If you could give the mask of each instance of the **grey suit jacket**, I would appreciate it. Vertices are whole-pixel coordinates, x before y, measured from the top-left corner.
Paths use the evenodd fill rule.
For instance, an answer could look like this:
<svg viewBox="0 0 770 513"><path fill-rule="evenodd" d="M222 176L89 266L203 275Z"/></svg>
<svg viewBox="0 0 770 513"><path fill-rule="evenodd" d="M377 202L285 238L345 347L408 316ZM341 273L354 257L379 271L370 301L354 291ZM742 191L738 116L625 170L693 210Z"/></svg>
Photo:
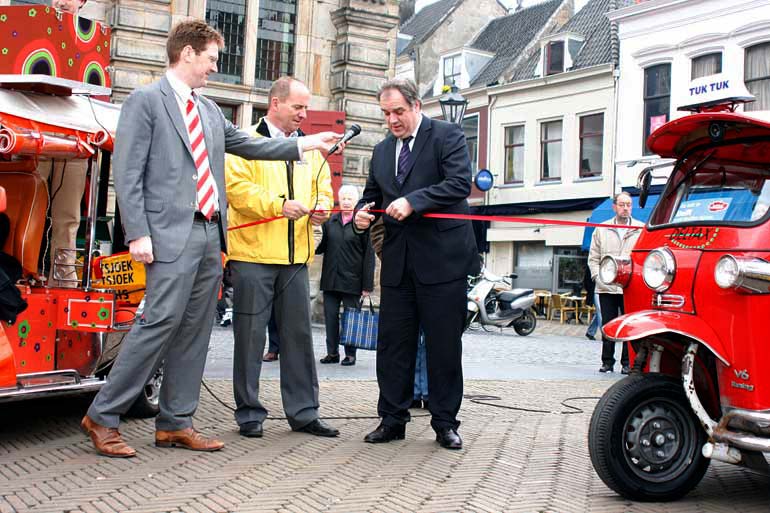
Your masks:
<svg viewBox="0 0 770 513"><path fill-rule="evenodd" d="M126 242L145 236L151 236L155 261L172 262L181 254L189 237L197 204L196 193L197 175L186 126L170 83L164 77L156 83L134 90L123 105L116 132L113 160L114 185L123 222ZM253 138L226 120L218 106L210 100L200 95L198 108L202 123L209 163L219 192L220 234L222 249L226 251L227 212L224 167L225 151L250 160L300 160L296 140L263 138Z"/></svg>

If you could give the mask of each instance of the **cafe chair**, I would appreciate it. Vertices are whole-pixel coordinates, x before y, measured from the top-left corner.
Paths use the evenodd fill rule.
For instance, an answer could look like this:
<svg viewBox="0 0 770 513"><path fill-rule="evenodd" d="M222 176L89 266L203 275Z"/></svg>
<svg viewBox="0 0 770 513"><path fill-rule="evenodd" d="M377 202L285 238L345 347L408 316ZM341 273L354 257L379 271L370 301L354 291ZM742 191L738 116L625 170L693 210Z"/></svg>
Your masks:
<svg viewBox="0 0 770 513"><path fill-rule="evenodd" d="M561 295L552 293L549 306L547 320L554 320L554 314L558 311L560 319L560 323L563 324L566 318L566 313L573 313L577 319L578 311L578 305L567 305Z"/></svg>

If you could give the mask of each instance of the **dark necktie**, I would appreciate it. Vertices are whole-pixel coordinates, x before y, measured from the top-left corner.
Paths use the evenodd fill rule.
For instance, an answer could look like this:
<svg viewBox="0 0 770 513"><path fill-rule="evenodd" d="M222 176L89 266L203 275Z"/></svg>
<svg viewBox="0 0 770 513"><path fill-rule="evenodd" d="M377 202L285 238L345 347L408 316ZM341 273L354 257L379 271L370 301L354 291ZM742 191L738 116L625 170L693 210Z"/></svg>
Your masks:
<svg viewBox="0 0 770 513"><path fill-rule="evenodd" d="M402 147L398 159L398 167L397 172L396 179L399 185L403 185L405 180L408 167L411 155L409 144L414 137L410 136L402 140Z"/></svg>

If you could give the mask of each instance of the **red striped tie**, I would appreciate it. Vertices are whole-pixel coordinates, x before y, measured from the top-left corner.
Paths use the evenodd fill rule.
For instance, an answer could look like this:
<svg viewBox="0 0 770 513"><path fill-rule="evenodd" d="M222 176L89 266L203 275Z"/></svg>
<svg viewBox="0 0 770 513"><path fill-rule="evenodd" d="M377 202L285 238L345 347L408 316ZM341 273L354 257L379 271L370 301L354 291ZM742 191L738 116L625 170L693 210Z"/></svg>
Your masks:
<svg viewBox="0 0 770 513"><path fill-rule="evenodd" d="M200 118L194 100L194 93L187 102L185 119L197 173L197 196L198 210L209 220L214 213L218 199L217 195L216 184L211 171Z"/></svg>

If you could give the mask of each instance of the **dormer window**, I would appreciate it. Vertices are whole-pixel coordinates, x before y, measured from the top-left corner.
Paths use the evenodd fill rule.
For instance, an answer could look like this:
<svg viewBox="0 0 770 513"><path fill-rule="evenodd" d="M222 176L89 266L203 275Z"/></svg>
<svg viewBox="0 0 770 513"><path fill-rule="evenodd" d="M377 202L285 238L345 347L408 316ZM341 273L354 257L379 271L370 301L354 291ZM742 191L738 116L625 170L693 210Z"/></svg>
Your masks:
<svg viewBox="0 0 770 513"><path fill-rule="evenodd" d="M460 80L462 69L461 65L462 63L461 54L445 57L443 61L443 85L460 85Z"/></svg>
<svg viewBox="0 0 770 513"><path fill-rule="evenodd" d="M553 41L547 44L546 67L546 75L550 75L564 72L564 41Z"/></svg>

